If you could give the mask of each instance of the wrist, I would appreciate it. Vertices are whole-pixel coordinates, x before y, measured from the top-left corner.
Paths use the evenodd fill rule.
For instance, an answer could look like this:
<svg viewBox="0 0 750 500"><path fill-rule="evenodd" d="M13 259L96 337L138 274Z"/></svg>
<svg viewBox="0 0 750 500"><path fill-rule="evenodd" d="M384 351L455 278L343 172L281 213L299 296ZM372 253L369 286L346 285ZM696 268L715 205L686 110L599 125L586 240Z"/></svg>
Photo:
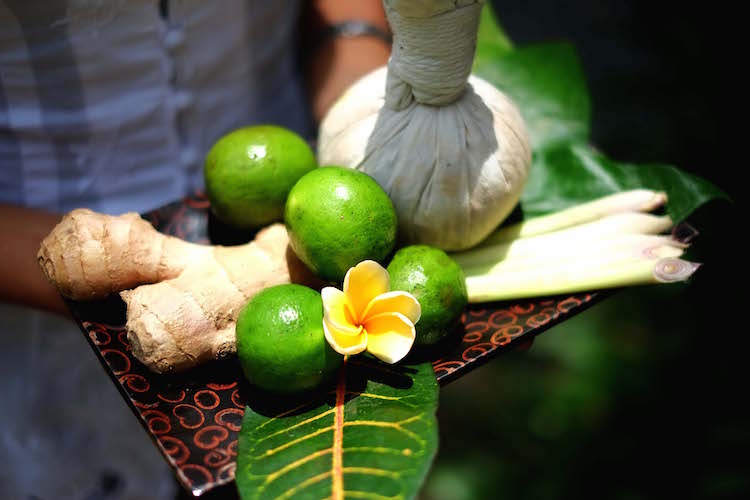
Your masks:
<svg viewBox="0 0 750 500"><path fill-rule="evenodd" d="M312 42L313 49L329 40L337 39L370 38L379 40L388 46L392 44L392 35L389 30L377 25L375 23L360 19L350 19L326 25L318 31Z"/></svg>
<svg viewBox="0 0 750 500"><path fill-rule="evenodd" d="M333 103L352 83L373 70L386 64L390 54L390 46L377 39L366 37L359 37L348 39L338 39L330 40L322 45L310 62L307 74L312 107L316 121L320 121L328 109Z"/></svg>
<svg viewBox="0 0 750 500"><path fill-rule="evenodd" d="M310 34L303 50L303 60L309 64L317 53L323 48L334 44L339 45L348 41L363 40L368 40L372 43L377 43L389 51L392 43L392 34L388 29L366 20L358 19L350 19L324 25Z"/></svg>

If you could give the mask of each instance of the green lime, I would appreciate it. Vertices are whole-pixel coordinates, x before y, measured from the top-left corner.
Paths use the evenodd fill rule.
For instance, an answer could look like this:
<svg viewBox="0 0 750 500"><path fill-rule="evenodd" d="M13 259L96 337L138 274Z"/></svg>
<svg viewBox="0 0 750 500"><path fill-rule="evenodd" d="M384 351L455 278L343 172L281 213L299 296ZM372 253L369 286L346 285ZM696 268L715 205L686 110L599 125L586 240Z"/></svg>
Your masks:
<svg viewBox="0 0 750 500"><path fill-rule="evenodd" d="M442 250L424 245L412 245L397 251L387 268L391 282L391 290L406 291L415 296L421 305L422 314L416 326L416 345L433 345L452 332L460 320L461 315L468 302L468 298L464 273L460 266Z"/></svg>
<svg viewBox="0 0 750 500"><path fill-rule="evenodd" d="M291 246L299 258L318 276L328 281L341 282L349 268L364 260L383 261L394 248L398 229L397 215L390 199L377 182L367 175L356 170L340 167L321 167L307 174L294 186L289 195L285 210L285 220L289 233Z"/></svg>
<svg viewBox="0 0 750 500"><path fill-rule="evenodd" d="M329 379L341 364L344 358L331 348L325 338L323 327L323 308L321 294L309 288L293 284L275 286L264 290L252 298L241 310L236 325L237 352L243 371L250 382L268 391L289 393L310 389Z"/></svg>
<svg viewBox="0 0 750 500"><path fill-rule="evenodd" d="M205 160L204 173L206 193L211 203L212 210L219 220L238 228L247 229L264 226L274 221L281 220L286 199L291 188L302 176L318 166L314 154L306 142L292 131L276 126L265 125L241 128L224 135L212 147Z"/></svg>

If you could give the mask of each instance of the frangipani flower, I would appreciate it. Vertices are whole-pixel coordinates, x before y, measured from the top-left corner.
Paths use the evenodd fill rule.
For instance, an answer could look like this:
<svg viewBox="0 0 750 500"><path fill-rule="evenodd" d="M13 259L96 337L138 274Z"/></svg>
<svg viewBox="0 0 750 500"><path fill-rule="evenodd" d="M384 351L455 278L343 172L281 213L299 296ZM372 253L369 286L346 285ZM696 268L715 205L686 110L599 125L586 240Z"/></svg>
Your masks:
<svg viewBox="0 0 750 500"><path fill-rule="evenodd" d="M342 291L333 287L323 288L321 292L324 310L323 325L326 339L333 349L344 355L353 355L366 351L386 363L393 364L403 359L410 350L414 342L416 334L414 326L421 316L421 307L417 299L406 291L390 291L390 279L387 271L375 261L366 260L349 269L345 277Z"/></svg>

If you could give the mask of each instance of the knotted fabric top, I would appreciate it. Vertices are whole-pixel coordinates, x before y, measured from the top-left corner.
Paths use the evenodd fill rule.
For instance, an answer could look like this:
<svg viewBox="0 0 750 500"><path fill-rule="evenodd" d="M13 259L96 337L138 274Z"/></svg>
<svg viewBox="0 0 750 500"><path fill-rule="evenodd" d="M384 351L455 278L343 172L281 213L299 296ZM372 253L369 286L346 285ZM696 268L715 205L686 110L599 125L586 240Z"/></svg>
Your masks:
<svg viewBox="0 0 750 500"><path fill-rule="evenodd" d="M384 0L384 5L394 36L392 54L389 62L386 92L386 105L397 110L405 108L414 100L421 104L444 106L453 102L462 95L472 68L476 47L477 35L483 0Z"/></svg>

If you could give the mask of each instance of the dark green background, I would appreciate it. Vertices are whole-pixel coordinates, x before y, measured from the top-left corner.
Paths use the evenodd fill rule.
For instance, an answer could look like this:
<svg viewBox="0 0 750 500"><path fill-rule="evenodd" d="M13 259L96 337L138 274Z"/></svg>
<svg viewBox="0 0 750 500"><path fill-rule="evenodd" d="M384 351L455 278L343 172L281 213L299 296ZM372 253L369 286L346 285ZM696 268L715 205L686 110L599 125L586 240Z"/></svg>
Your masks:
<svg viewBox="0 0 750 500"><path fill-rule="evenodd" d="M421 498L429 499L510 498L661 498L680 494L688 498L732 498L750 492L746 451L750 446L750 424L740 405L746 394L742 343L744 311L740 307L745 272L740 267L737 232L741 230L739 207L720 202L707 205L689 219L702 232L689 257L706 264L688 285L629 289L539 337L528 353L506 353L493 362L444 388L439 398L440 451ZM727 160L718 118L723 74L717 37L723 25L703 6L692 7L684 3L517 0L494 2L501 23L516 46L559 39L570 40L581 57L592 102L592 142L617 161L672 164L714 182L742 206L738 167Z"/></svg>

